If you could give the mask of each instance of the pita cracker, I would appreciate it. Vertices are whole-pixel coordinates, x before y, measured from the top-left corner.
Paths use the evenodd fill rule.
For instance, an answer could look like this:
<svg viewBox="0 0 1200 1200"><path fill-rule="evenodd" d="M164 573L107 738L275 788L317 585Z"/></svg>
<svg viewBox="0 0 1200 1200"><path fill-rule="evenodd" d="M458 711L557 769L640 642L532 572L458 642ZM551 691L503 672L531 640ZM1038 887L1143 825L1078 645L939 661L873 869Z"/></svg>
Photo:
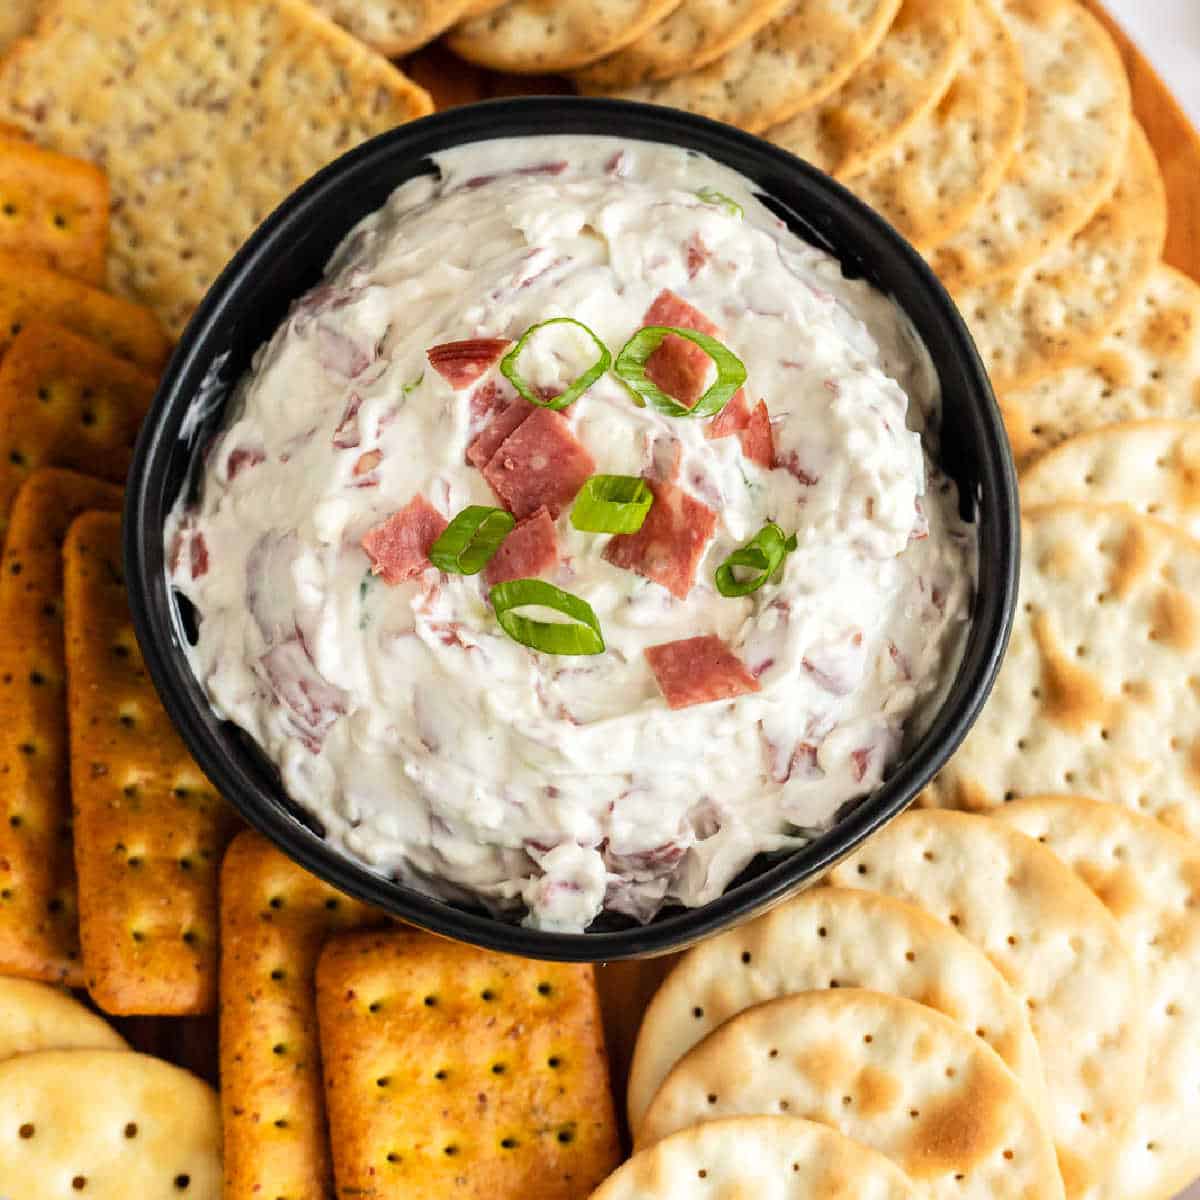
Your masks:
<svg viewBox="0 0 1200 1200"><path fill-rule="evenodd" d="M126 1049L126 1043L109 1024L63 991L42 983L0 976L0 1063L17 1055L49 1050L86 1049Z"/></svg>
<svg viewBox="0 0 1200 1200"><path fill-rule="evenodd" d="M457 21L471 14L469 0L312 0L313 5L354 36L388 57L398 57L431 42Z"/></svg>

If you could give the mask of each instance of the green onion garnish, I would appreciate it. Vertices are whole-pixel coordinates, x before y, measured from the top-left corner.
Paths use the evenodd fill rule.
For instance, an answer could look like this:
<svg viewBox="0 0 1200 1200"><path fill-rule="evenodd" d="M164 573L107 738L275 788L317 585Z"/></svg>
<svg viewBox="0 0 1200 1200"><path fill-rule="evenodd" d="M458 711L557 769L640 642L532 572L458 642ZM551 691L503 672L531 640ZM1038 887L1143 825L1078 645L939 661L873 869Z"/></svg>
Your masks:
<svg viewBox="0 0 1200 1200"><path fill-rule="evenodd" d="M716 571L715 580L719 592L726 597L741 597L757 591L781 568L788 553L796 550L797 540L794 534L787 538L777 524L769 522L745 546L731 553ZM758 573L740 581L734 574L735 568L744 568Z"/></svg>
<svg viewBox="0 0 1200 1200"><path fill-rule="evenodd" d="M500 371L513 385L521 396L531 404L557 411L566 408L576 400L610 368L612 360L609 350L590 328L569 317L558 317L536 324L524 332L511 351L506 354L500 363ZM599 353L598 359L583 373L579 375L562 393L547 401L520 376L516 362L530 338L541 329L560 324L571 325L583 331L594 343Z"/></svg>
<svg viewBox="0 0 1200 1200"><path fill-rule="evenodd" d="M477 574L491 559L515 524L513 516L503 509L485 506L468 506L456 515L430 548L429 558L433 565L446 572L467 575Z"/></svg>
<svg viewBox="0 0 1200 1200"><path fill-rule="evenodd" d="M602 533L625 534L636 533L641 527L654 500L653 494L644 480L638 477L619 475L595 475L588 479L576 498L571 514L572 525L580 531Z"/></svg>
<svg viewBox="0 0 1200 1200"><path fill-rule="evenodd" d="M716 189L707 186L698 190L695 194L705 203L723 208L731 216L740 219L744 216L744 210L738 203L728 196Z"/></svg>
<svg viewBox="0 0 1200 1200"><path fill-rule="evenodd" d="M561 655L589 655L603 653L605 646L598 619L587 602L544 581L536 579L518 579L494 585L490 592L490 598L502 629L514 640L521 644L546 653ZM544 622L520 615L514 610L531 605L552 609L572 618L572 622Z"/></svg>
<svg viewBox="0 0 1200 1200"><path fill-rule="evenodd" d="M719 412L745 382L747 370L741 360L719 341L698 331L666 326L647 326L636 332L619 352L614 369L615 373L634 395L639 404L644 401L665 415L675 417L709 417ZM646 374L646 363L667 337L672 335L678 336L700 347L712 360L717 370L716 380L691 408L685 406L658 387Z"/></svg>
<svg viewBox="0 0 1200 1200"><path fill-rule="evenodd" d="M423 370L417 377L410 382L403 385L402 390L403 395L407 396L419 387L423 381L425 372Z"/></svg>

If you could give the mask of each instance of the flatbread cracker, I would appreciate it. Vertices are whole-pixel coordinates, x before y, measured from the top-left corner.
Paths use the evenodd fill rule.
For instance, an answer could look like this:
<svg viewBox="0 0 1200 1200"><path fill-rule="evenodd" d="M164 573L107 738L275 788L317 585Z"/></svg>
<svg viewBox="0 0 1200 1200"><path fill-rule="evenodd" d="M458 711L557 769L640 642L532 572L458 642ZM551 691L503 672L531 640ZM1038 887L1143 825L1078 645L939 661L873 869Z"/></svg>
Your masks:
<svg viewBox="0 0 1200 1200"><path fill-rule="evenodd" d="M541 963L483 951L423 933L396 930L390 933L341 935L327 943L317 970L317 1001L335 1173L340 1196L357 1194L355 1188L430 1200L453 1192L463 1198L536 1195L541 1200L571 1200L586 1195L610 1173L620 1158L593 968L587 965Z"/></svg>
<svg viewBox="0 0 1200 1200"><path fill-rule="evenodd" d="M123 1039L108 1023L63 991L42 983L0 976L0 1063L17 1055L51 1050L88 1049L122 1050L127 1048Z"/></svg>
<svg viewBox="0 0 1200 1200"><path fill-rule="evenodd" d="M224 1200L258 1200L280 1196L293 1200L325 1200L333 1191L317 1032L315 972L320 949L329 933L380 922L382 915L343 895L302 869L254 831L236 836L225 854L221 876L220 1046L224 1145Z"/></svg>
<svg viewBox="0 0 1200 1200"><path fill-rule="evenodd" d="M884 37L899 8L899 0L793 0L781 14L751 38L706 67L667 80L618 89L600 89L584 83L580 89L587 94L610 95L687 110L735 125L749 132L760 132L833 94L872 53Z"/></svg>
<svg viewBox="0 0 1200 1200"><path fill-rule="evenodd" d="M163 1061L138 1054L109 1050L64 1050L25 1055L0 1063L0 1094L5 1098L0 1126L0 1185L13 1200L76 1200L81 1194L91 1200L220 1200L220 1128L217 1098L213 1090L190 1073Z"/></svg>
<svg viewBox="0 0 1200 1200"><path fill-rule="evenodd" d="M1017 801L998 810L995 815L1042 842L1082 877L1115 916L1144 980L1149 1031L1147 1085L1112 1172L1090 1195L1097 1200L1156 1200L1176 1194L1200 1175L1200 1142L1195 1135L1200 1122L1200 846L1169 831L1158 822L1099 800L1052 796Z"/></svg>
<svg viewBox="0 0 1200 1200"><path fill-rule="evenodd" d="M967 0L903 0L895 20L880 45L840 89L821 103L808 107L789 120L765 130L764 137L841 180L857 175L892 150L909 129L938 103L954 77L966 47L970 5Z"/></svg>
<svg viewBox="0 0 1200 1200"><path fill-rule="evenodd" d="M111 178L114 212L107 278L117 293L149 305L176 337L220 269L256 226L296 187L342 152L373 135L432 110L428 95L381 58L300 0L104 0L56 0L40 20L36 37L22 41L0 67L0 118L16 121L54 149L98 161Z"/></svg>
<svg viewBox="0 0 1200 1200"><path fill-rule="evenodd" d="M4 54L18 38L26 34L33 28L40 0L6 0L0 11L0 55Z"/></svg>
<svg viewBox="0 0 1200 1200"><path fill-rule="evenodd" d="M470 14L471 5L468 0L312 0L315 6L353 35L387 57L398 57L431 42L458 21Z"/></svg>
<svg viewBox="0 0 1200 1200"><path fill-rule="evenodd" d="M999 0L999 7L1021 49L1029 95L1022 141L998 190L954 237L936 247L931 254L932 267L947 285L954 287L1016 272L1081 230L1113 191L1125 156L1132 111L1129 81L1117 49L1103 27L1074 0Z"/></svg>
<svg viewBox="0 0 1200 1200"><path fill-rule="evenodd" d="M217 986L217 884L221 854L234 826L233 814L192 761L161 706L142 659L129 616L123 575L119 515L87 512L72 524L63 551L72 796L75 807L75 857L79 883L80 932L88 989L99 1006L110 1013L168 1015L209 1012L215 1007Z"/></svg>
<svg viewBox="0 0 1200 1200"><path fill-rule="evenodd" d="M85 983L79 945L77 895L71 827L64 637L62 623L63 574L60 548L72 520L84 510L121 507L121 491L115 486L67 471L44 469L33 473L17 496L0 572L0 972L78 987Z"/></svg>
<svg viewBox="0 0 1200 1200"><path fill-rule="evenodd" d="M628 1085L629 1125L636 1132L651 1100L673 1065L720 1024L751 1006L785 995L831 986L863 988L908 997L942 1012L972 1032L978 1031L1017 1076L1038 1112L1046 1112L1045 1086L1040 1057L1023 1008L1004 979L982 952L940 921L912 905L871 892L823 887L811 890L757 920L699 944L684 955L652 999L641 1024Z"/></svg>
<svg viewBox="0 0 1200 1200"><path fill-rule="evenodd" d="M1151 145L1137 122L1132 125L1128 157L1115 193L1079 233L1014 275L954 290L954 298L965 317L997 391L1019 388L1086 354L1120 319L1135 301L1158 262L1166 239L1167 205L1165 186Z"/></svg>
<svg viewBox="0 0 1200 1200"><path fill-rule="evenodd" d="M1166 264L1159 264L1122 320L1097 347L1075 363L1041 379L1026 388L1009 391L999 399L1017 465L1022 467L1069 437L1112 424L1151 418L1186 418L1200 416L1200 284Z"/></svg>

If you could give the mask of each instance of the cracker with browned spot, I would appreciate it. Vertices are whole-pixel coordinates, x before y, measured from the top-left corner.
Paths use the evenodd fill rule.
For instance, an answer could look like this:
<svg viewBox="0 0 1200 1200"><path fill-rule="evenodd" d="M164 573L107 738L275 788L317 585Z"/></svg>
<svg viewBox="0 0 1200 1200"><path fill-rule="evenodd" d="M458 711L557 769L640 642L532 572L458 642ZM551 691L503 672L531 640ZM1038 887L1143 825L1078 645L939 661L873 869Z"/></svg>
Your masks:
<svg viewBox="0 0 1200 1200"><path fill-rule="evenodd" d="M77 986L84 982L79 946L76 885L71 828L64 638L62 623L62 543L75 516L90 509L119 509L122 494L116 486L66 471L43 468L31 475L17 496L0 572L0 972Z"/></svg>
<svg viewBox="0 0 1200 1200"><path fill-rule="evenodd" d="M122 567L120 518L116 514L86 513L72 524L63 551L68 706L81 942L88 990L106 1012L169 1015L211 1011L217 992L217 886L221 854L234 826L233 814L192 761L157 698L132 629Z"/></svg>
<svg viewBox="0 0 1200 1200"><path fill-rule="evenodd" d="M126 1049L126 1043L107 1022L64 991L46 984L23 979L0 976L0 1063L17 1055L53 1050L86 1049Z"/></svg>
<svg viewBox="0 0 1200 1200"><path fill-rule="evenodd" d="M40 0L5 0L0 10L0 57L4 54L18 38L26 34L33 28Z"/></svg>
<svg viewBox="0 0 1200 1200"><path fill-rule="evenodd" d="M483 951L416 931L343 935L327 943L317 971L317 1002L334 1165L339 1195L354 1195L363 1190L429 1200L449 1194L485 1200L507 1195L569 1200L588 1195L620 1159L594 973L590 965L541 963Z"/></svg>
<svg viewBox="0 0 1200 1200"><path fill-rule="evenodd" d="M315 998L315 970L321 947L330 933L381 921L381 914L343 895L304 870L254 831L236 836L225 854L221 878L220 1045L224 1150L224 1200L286 1197L290 1200L323 1200L333 1192L322 1084Z"/></svg>

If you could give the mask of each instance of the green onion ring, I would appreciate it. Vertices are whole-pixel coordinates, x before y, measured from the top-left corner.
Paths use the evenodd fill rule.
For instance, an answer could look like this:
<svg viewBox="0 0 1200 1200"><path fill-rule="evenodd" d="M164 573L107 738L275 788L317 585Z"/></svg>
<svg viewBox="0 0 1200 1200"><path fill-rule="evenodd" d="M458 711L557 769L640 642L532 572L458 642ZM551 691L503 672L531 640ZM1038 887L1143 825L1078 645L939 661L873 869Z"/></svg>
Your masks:
<svg viewBox="0 0 1200 1200"><path fill-rule="evenodd" d="M744 216L744 211L741 205L725 194L714 188L706 186L700 189L695 193L704 203L720 207L735 218L740 219Z"/></svg>
<svg viewBox="0 0 1200 1200"><path fill-rule="evenodd" d="M456 515L430 548L428 556L433 565L445 572L466 575L475 575L488 563L515 525L514 517L503 509L485 506L468 506Z"/></svg>
<svg viewBox="0 0 1200 1200"><path fill-rule="evenodd" d="M531 404L557 411L566 408L581 396L610 368L612 361L610 351L589 327L569 317L557 317L533 325L523 333L515 345L500 362L500 370L525 400ZM599 357L584 373L580 375L558 396L550 400L542 399L519 374L517 360L531 336L541 329L558 324L572 325L583 331L593 342L599 352Z"/></svg>
<svg viewBox="0 0 1200 1200"><path fill-rule="evenodd" d="M778 525L770 521L743 547L731 553L716 571L715 580L718 591L724 596L731 598L746 596L758 590L781 569L786 556L797 548L796 534L786 537ZM740 582L734 575L734 568L757 570L759 574Z"/></svg>
<svg viewBox="0 0 1200 1200"><path fill-rule="evenodd" d="M521 644L542 652L559 655L590 655L603 653L605 646L598 619L590 605L582 599L539 579L518 579L495 585L490 591L490 599L501 627L509 637ZM526 605L536 605L552 609L572 618L575 623L543 622L519 615L515 610Z"/></svg>
<svg viewBox="0 0 1200 1200"><path fill-rule="evenodd" d="M673 417L708 417L719 413L745 382L746 369L742 361L720 342L710 336L693 330L664 326L647 326L635 332L619 353L613 370L630 391L639 405L646 402L665 415ZM717 379L691 408L674 399L650 380L646 373L646 363L667 337L672 335L678 336L700 347L713 361L717 370Z"/></svg>
<svg viewBox="0 0 1200 1200"><path fill-rule="evenodd" d="M654 500L653 494L646 482L639 477L620 475L594 475L587 480L575 500L571 514L571 523L577 529L585 532L623 534L636 533L641 527Z"/></svg>

